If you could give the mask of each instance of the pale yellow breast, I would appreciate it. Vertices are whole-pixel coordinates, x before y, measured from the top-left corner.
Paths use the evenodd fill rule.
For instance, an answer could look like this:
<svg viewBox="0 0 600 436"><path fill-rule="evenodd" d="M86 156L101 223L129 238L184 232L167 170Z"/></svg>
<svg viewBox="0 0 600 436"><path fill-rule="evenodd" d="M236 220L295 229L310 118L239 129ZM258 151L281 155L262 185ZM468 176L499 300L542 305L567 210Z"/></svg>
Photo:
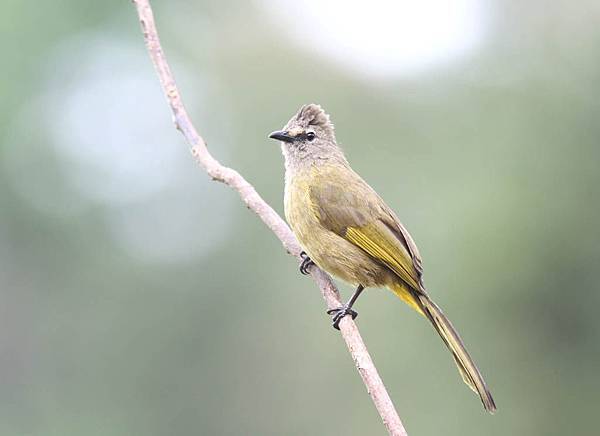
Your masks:
<svg viewBox="0 0 600 436"><path fill-rule="evenodd" d="M286 179L284 202L285 214L287 220L296 236L303 247L308 253L312 240L310 237L311 232L314 232L316 227L320 225L313 209L310 198L310 185L313 180L311 179L312 173L306 174L297 174Z"/></svg>

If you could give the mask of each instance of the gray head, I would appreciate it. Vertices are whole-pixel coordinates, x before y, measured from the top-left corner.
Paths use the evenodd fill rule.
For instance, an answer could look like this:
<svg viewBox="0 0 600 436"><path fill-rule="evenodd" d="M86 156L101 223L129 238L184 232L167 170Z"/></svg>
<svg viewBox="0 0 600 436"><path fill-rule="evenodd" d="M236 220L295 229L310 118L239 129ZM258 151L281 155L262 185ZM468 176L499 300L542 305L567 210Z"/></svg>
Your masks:
<svg viewBox="0 0 600 436"><path fill-rule="evenodd" d="M301 107L297 114L293 116L281 131L272 132L269 137L280 141L287 168L294 168L307 163L312 163L318 160L335 160L345 163L345 159L342 151L336 143L334 127L329 117L318 104L309 104Z"/></svg>

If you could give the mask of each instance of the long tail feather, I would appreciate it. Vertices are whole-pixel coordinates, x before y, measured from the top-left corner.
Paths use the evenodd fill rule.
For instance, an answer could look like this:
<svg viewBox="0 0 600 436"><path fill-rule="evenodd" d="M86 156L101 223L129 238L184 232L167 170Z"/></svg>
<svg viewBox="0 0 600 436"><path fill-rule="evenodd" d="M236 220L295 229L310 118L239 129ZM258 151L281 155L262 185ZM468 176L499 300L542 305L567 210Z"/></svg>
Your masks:
<svg viewBox="0 0 600 436"><path fill-rule="evenodd" d="M465 383L475 392L479 395L484 407L488 412L493 413L496 411L496 406L493 398L480 372L467 351L463 342L458 333L454 328L449 320L438 306L424 293L415 291L403 285L397 285L392 287L392 291L410 306L418 312L425 316L432 324L452 354L460 374Z"/></svg>
<svg viewBox="0 0 600 436"><path fill-rule="evenodd" d="M480 396L482 402L484 407L488 412L493 413L496 411L496 405L484 379L476 365L466 349L464 344L458 333L439 307L425 294L415 293L414 298L419 302L423 312L430 321L452 354L459 371L465 383Z"/></svg>

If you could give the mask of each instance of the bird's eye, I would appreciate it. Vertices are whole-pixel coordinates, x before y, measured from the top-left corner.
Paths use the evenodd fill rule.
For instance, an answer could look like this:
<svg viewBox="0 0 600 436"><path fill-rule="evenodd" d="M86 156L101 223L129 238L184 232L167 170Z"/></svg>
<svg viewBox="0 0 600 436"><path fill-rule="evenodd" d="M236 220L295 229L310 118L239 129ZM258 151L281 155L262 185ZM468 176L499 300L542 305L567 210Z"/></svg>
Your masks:
<svg viewBox="0 0 600 436"><path fill-rule="evenodd" d="M308 141L313 141L315 139L316 135L314 132L310 131L306 133L306 137Z"/></svg>

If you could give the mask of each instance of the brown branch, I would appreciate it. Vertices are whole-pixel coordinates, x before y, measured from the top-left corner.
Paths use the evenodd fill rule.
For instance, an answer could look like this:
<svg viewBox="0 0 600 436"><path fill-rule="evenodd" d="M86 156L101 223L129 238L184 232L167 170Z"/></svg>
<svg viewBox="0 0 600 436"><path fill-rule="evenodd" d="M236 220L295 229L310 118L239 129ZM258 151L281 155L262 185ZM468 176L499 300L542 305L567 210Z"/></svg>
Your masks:
<svg viewBox="0 0 600 436"><path fill-rule="evenodd" d="M186 111L160 43L151 7L148 0L133 0L137 10L148 52L157 71L163 91L173 114L175 124L190 145L192 154L197 162L214 180L219 181L236 190L247 207L256 213L260 218L278 237L287 251L295 257L300 258L301 247L286 223L260 196L253 187L235 170L221 165L209 152L205 142L195 129ZM351 317L344 317L340 323L340 330L365 385L390 435L403 436L407 434L355 324ZM319 287L329 309L338 308L341 304L338 290L326 273L313 266L309 272Z"/></svg>

